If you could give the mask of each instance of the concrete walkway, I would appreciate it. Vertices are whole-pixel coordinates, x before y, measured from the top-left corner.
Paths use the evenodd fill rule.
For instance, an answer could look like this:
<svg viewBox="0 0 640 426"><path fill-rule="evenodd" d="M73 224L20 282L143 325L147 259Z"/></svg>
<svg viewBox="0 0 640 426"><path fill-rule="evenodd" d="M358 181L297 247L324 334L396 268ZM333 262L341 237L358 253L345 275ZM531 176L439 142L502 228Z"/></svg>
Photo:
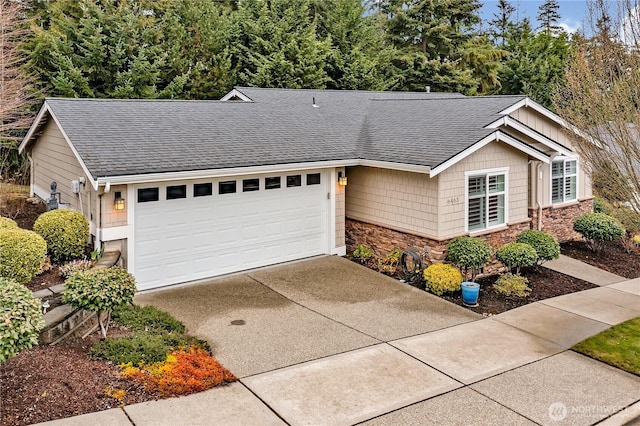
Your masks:
<svg viewBox="0 0 640 426"><path fill-rule="evenodd" d="M625 278L600 269L580 261L561 254L559 259L546 262L541 266L591 283L600 286L604 286L624 281L627 279Z"/></svg>
<svg viewBox="0 0 640 426"><path fill-rule="evenodd" d="M242 359L230 369L242 378L237 383L191 396L144 403L52 422L56 425L110 424L117 425L228 425L281 424L346 425L360 423L371 425L455 425L536 424L621 425L640 417L640 378L568 350L572 345L615 324L640 315L640 279L625 280L590 290L537 302L483 320L449 303L450 317L439 299L335 257L323 257L217 280L209 284L140 295L139 303L157 302L162 309L176 310L182 302L200 297L185 317L196 324L197 334L222 336L214 350L219 358L238 355ZM254 364L226 345L241 344L243 352L254 343L263 354L250 351ZM244 318L248 333L229 325L229 320ZM240 295L248 297L239 311L228 305ZM216 286L217 302L203 302L211 286ZM234 340L239 333L246 342ZM220 359L229 368L231 360Z"/></svg>

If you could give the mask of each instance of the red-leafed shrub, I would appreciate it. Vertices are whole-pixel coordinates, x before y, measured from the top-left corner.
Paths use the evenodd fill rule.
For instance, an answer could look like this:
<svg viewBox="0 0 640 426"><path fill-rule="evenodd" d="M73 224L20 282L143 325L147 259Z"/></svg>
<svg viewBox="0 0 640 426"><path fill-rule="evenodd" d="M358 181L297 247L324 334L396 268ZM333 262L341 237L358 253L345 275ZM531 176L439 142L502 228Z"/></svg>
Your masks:
<svg viewBox="0 0 640 426"><path fill-rule="evenodd" d="M143 383L148 389L156 391L166 397L173 396L186 395L206 390L219 385L237 380L235 376L220 364L204 349L192 347L186 350L179 350L171 352L163 362L155 363L139 367L128 365L123 366L122 375Z"/></svg>

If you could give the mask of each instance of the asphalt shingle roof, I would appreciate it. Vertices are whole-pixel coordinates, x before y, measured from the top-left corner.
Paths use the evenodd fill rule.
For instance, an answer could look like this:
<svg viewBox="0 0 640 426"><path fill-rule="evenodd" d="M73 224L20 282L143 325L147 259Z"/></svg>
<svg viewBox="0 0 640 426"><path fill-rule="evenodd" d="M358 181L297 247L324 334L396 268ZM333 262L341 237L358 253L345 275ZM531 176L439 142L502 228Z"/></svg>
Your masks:
<svg viewBox="0 0 640 426"><path fill-rule="evenodd" d="M114 176L337 160L362 158L435 167L494 131L482 128L499 117L498 113L521 100L522 96L467 97L457 94L299 90L236 88L255 102L75 99L48 98L46 102L94 178Z"/></svg>

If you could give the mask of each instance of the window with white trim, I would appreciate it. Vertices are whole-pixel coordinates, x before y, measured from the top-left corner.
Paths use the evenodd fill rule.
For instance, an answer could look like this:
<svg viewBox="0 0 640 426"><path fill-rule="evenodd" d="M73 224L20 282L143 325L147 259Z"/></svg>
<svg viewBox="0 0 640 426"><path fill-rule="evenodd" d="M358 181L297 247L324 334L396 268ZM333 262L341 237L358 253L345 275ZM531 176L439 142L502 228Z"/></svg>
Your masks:
<svg viewBox="0 0 640 426"><path fill-rule="evenodd" d="M467 176L467 225L469 231L481 230L505 224L506 182L506 171L500 171L500 172L472 175Z"/></svg>
<svg viewBox="0 0 640 426"><path fill-rule="evenodd" d="M551 183L551 192L552 204L556 204L577 200L577 160L563 159L557 161L553 161L551 167L552 174Z"/></svg>

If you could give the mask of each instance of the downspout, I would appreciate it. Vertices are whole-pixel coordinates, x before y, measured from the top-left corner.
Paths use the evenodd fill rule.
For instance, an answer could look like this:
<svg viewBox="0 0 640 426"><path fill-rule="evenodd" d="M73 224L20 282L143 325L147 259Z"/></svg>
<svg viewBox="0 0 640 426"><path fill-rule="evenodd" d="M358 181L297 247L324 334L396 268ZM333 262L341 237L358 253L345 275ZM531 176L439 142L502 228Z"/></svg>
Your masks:
<svg viewBox="0 0 640 426"><path fill-rule="evenodd" d="M33 198L35 194L34 187L34 168L33 161L31 153L28 150L26 154L29 162L30 172L30 197Z"/></svg>
<svg viewBox="0 0 640 426"><path fill-rule="evenodd" d="M93 249L100 249L102 246L102 203L103 195L110 192L110 182L106 182L104 189L98 196L98 202L97 211L98 221L96 234L96 247Z"/></svg>
<svg viewBox="0 0 640 426"><path fill-rule="evenodd" d="M536 205L538 209L537 222L537 230L542 230L542 206L540 202L540 186L541 188L540 181L542 178L541 174L541 170L542 162L538 161L536 165Z"/></svg>

